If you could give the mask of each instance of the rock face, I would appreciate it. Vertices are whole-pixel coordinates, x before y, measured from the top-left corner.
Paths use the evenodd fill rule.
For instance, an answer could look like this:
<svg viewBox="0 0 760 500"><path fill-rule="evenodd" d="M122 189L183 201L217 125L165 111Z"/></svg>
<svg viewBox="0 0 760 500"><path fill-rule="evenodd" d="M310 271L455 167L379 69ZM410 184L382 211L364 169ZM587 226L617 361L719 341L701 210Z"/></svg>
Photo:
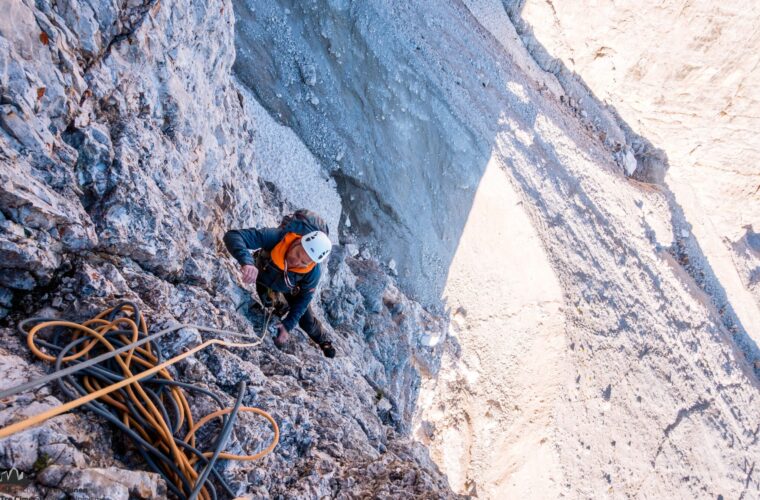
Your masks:
<svg viewBox="0 0 760 500"><path fill-rule="evenodd" d="M697 193L702 208L712 207L709 216L721 234L733 242L739 239L747 225L756 224L760 213L760 203L756 191L760 178L755 165L760 157L760 147L754 133L760 124L757 111L760 100L758 53L747 49L760 42L760 11L757 5L748 6L742 2L725 2L718 8L708 2L673 2L666 5L648 4L633 6L620 6L611 1L562 3L539 0L506 2L519 5L514 9L530 27L537 42L579 74L602 100L613 103L622 116L642 134L667 152L673 176L689 183Z"/></svg>
<svg viewBox="0 0 760 500"><path fill-rule="evenodd" d="M465 79L480 79L485 83L496 64L468 52L465 40L456 47L474 62L461 67L440 58L441 49L423 35L425 30L435 31L445 16L420 19L422 9L398 3L391 8L382 2L368 2L360 6L326 0L262 2L239 0L235 4L237 57L233 71L277 120L294 129L337 180L346 213L356 234L372 244L385 261L396 259L401 284L429 305L437 302L473 196L488 157L488 139L471 127L466 118L470 111L456 87ZM424 22L423 32L414 22ZM464 30L456 36L472 36Z"/></svg>
<svg viewBox="0 0 760 500"><path fill-rule="evenodd" d="M139 303L154 329L184 321L262 335L265 321L220 240L228 228L271 225L301 204L326 215L336 246L313 308L329 330L339 355L330 362L299 332L282 352L267 337L257 349L209 348L175 366L178 378L208 387L230 404L237 381L249 382L244 402L274 414L283 434L276 451L257 463L223 461L220 467L241 496L295 498L510 496L748 498L758 495L758 350L754 340L688 215L666 183L667 157L651 141L535 45L513 10L493 0L352 3L336 0L254 2L124 3L12 0L0 22L0 312L3 324L0 369L9 386L43 373L12 326L35 313L83 321L120 299ZM76 412L0 442L0 466L18 466L33 479L24 496L91 496L94 486L114 497L162 497L166 485L147 471L128 444L91 415ZM758 236L750 227L732 242L743 287L757 291ZM1 403L0 426L59 402L57 392L43 389ZM266 422L244 413L229 447L238 454L265 448L271 435ZM160 347L168 356L209 337L187 328L165 339ZM201 416L213 407L198 397L191 402Z"/></svg>
<svg viewBox="0 0 760 500"><path fill-rule="evenodd" d="M4 317L2 368L4 389L41 374L43 367L33 360L13 326L23 317L38 314L81 321L122 298L137 301L153 325L192 322L236 329L251 336L262 334L263 314L252 306L251 292L238 286L237 267L220 240L229 228L274 225L285 214L302 204L323 212L336 235L342 207L332 182L293 132L277 124L232 78L234 20L230 3L223 1L170 5L160 2L98 3L13 1L0 22L2 109L0 121L0 317ZM240 495L306 498L333 496L455 497L422 446L408 437L422 370L434 371L441 352L419 345L420 332L443 336L445 322L402 294L377 261L349 257L338 249L330 261L323 298L314 304L331 333L340 356L331 362L297 332L286 353L275 349L268 335L260 349L232 351L213 348L177 366L178 377L206 386L231 403L234 386L241 378L249 382L245 404L263 407L276 418L283 435L275 453L256 463L223 462L222 468ZM141 471L145 466L120 435L112 435L97 418L76 412L0 441L1 467L17 467L33 481L21 495L32 498L53 497L165 498L167 485L157 475ZM4 402L0 414L3 425L58 404L57 393L42 389ZM254 453L272 438L266 424L244 414L230 446L238 453ZM184 330L164 340L164 354L175 354L203 338L198 332ZM192 405L199 416L209 412L209 403L199 400Z"/></svg>
<svg viewBox="0 0 760 500"><path fill-rule="evenodd" d="M760 342L760 307L760 297L752 285L759 263L747 250L745 235L754 234L760 221L760 174L755 166L760 160L760 146L755 132L760 126L760 84L760 56L752 49L760 40L760 8L740 2L722 3L719 8L708 2L674 2L664 5L653 3L623 7L611 1L562 3L540 0L504 1L527 44L541 54L542 62L563 60L563 70L556 70L559 78L568 82L581 79L603 102L613 103L620 116L664 153L668 167L667 183L689 224L678 230L696 237L726 295L714 305L721 310L728 304L735 312L735 321L754 337L753 344Z"/></svg>
<svg viewBox="0 0 760 500"><path fill-rule="evenodd" d="M503 169L495 160L487 168L476 197L447 281L446 295L452 311L451 336L437 376L425 378L414 433L430 450L431 456L446 473L453 489L487 498L558 497L553 481L562 476L561 454L550 444L555 442L556 414L550 402L560 399L571 365L565 344L565 315L561 287L537 235ZM484 262L519 262L520 266L495 266L486 274L481 269ZM481 244L486 235L494 245Z"/></svg>
<svg viewBox="0 0 760 500"><path fill-rule="evenodd" d="M627 123L613 105L600 102L586 85L528 36L526 25L510 26L515 5L473 0L460 5L437 2L370 2L361 9L342 2L277 2L262 6L237 1L239 61L234 70L277 119L293 127L325 164L340 163L335 178L363 179L337 184L348 211L379 206L378 214L351 213L352 228L374 217L374 238L392 242L386 260L406 251L425 256L427 238L398 237L399 227L416 236L441 217L461 234L461 202L434 199L443 210L428 217L431 191L420 189L413 203L396 194L407 192L395 182L393 154L400 149L415 186L425 186L416 179L416 139L443 136L446 147L431 139L423 151L437 155L435 173L451 171L457 180L482 175L489 161L506 172L535 227L562 292L564 320L546 334L563 369L538 401L530 398L532 364L512 360L533 349L508 330L506 346L488 355L466 349L488 349L481 317L459 331L468 338L447 343L446 375L432 381L417 435L436 449L436 459L458 490L496 498L507 490L516 496L541 493L545 496L641 495L652 496L748 495L758 490L751 465L757 455L757 418L749 408L757 401L757 346L751 325L744 324L718 268L709 257L708 242L691 235L695 222L664 183L670 163L661 143ZM525 430L526 445L507 431L494 443L468 443L469 425L487 435L492 425ZM482 300L500 307L519 308L519 295L511 302L499 283L481 290ZM475 232L475 247L501 241L491 233L510 211L493 208L494 222ZM457 118L457 124L415 113L440 99ZM350 204L356 185L387 195L388 207L362 197L359 209ZM400 275L433 269L399 256ZM524 262L507 259L481 262L481 272L497 274L490 266L522 266ZM407 106L405 100L419 83L430 93L416 99L417 106ZM557 300L538 302L536 319L547 316ZM506 370L514 382L500 391L497 376ZM461 144L465 142L466 161L459 161L449 152ZM542 477L530 472L546 459L553 464ZM367 120L381 139L364 133ZM409 140L398 129L418 132ZM466 183L468 201L476 184ZM528 402L526 406L505 403L512 399ZM386 221L399 213L390 231ZM460 403L482 397L493 401ZM704 457L720 455L717 463Z"/></svg>

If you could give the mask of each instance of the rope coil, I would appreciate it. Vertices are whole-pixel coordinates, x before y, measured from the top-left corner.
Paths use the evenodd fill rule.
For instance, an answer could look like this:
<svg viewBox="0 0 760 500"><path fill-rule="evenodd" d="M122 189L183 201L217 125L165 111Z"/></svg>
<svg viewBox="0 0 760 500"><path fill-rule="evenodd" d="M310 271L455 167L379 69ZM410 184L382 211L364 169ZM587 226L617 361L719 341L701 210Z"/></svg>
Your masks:
<svg viewBox="0 0 760 500"><path fill-rule="evenodd" d="M168 360L162 360L155 342L159 337L188 326L203 331L241 336L240 333L193 325L178 325L148 336L147 324L135 303L124 302L83 323L35 318L20 323L18 328L26 336L28 347L37 358L55 364L55 371L46 376L0 392L0 400L54 380L70 401L41 413L0 429L0 440L72 409L82 406L109 421L126 435L151 469L164 477L169 489L179 498L217 499L216 487L208 479L211 473L229 496L235 496L233 490L213 465L218 458L251 462L271 452L279 441L279 429L274 419L266 412L257 408L241 406L247 384L241 381L238 385L238 396L233 408L226 408L219 397L204 388L174 380L168 371L168 367L211 345L239 348L251 348L261 343L260 338L253 342L233 342L212 338ZM231 436L234 422L240 412L254 413L266 419L273 430L273 439L265 449L253 455L238 455L224 452L224 447ZM207 395L221 408L195 422L184 390ZM200 428L217 419L221 420L221 428L212 451L201 451L196 446L196 434ZM39 337L40 332L52 329L50 340L44 340ZM26 326L37 323L27 331Z"/></svg>

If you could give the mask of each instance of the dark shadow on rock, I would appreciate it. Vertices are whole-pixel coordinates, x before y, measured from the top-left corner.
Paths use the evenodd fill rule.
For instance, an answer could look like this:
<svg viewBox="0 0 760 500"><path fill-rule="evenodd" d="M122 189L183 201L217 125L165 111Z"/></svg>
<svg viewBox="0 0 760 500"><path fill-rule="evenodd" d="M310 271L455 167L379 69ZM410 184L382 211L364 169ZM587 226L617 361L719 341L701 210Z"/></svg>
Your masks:
<svg viewBox="0 0 760 500"><path fill-rule="evenodd" d="M399 281L408 293L428 307L437 304L446 282L448 267L455 252L480 179L488 161L491 143L480 131L472 130L446 95L450 81L433 82L416 70L436 63L429 60L424 33L415 34L417 46L408 44L387 8L367 4L350 6L324 0L308 3L291 0L268 2L235 0L237 57L233 72L275 119L293 129L336 180L353 233L384 262L397 261Z"/></svg>
<svg viewBox="0 0 760 500"><path fill-rule="evenodd" d="M709 263L698 241L691 231L691 225L685 215L682 208L677 202L672 192L666 193L671 214L671 221L676 239L668 250L694 281L697 286L710 298L711 304L719 320L729 333L734 342L741 350L753 370L756 377L760 380L760 349L754 339L750 336L737 315L724 288ZM688 231L689 236L685 237L680 236L680 230Z"/></svg>

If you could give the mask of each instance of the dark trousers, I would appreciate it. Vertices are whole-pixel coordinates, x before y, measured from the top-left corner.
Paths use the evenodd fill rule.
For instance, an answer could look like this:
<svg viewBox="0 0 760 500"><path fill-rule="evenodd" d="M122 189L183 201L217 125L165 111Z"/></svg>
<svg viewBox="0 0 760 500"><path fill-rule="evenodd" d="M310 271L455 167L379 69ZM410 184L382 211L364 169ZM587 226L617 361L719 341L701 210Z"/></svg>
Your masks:
<svg viewBox="0 0 760 500"><path fill-rule="evenodd" d="M296 299L295 295L272 291L271 289L257 283L255 287L264 307L273 307L275 316L283 317L289 311L291 303ZM328 340L327 334L319 321L314 317L310 304L299 320L298 324L300 328L306 332L310 338L319 344Z"/></svg>

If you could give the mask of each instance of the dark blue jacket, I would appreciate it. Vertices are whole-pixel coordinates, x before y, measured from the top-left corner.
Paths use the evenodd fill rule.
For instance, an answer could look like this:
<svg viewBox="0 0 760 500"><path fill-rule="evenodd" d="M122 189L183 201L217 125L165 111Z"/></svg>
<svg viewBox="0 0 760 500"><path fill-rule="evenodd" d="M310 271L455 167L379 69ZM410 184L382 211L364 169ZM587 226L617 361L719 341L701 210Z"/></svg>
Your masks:
<svg viewBox="0 0 760 500"><path fill-rule="evenodd" d="M268 258L260 259L258 267L257 283L276 291L292 295L294 300L290 301L290 309L288 315L283 321L283 326L289 331L296 325L310 304L321 276L321 264L317 264L310 272L304 274L288 272L288 277L294 288L288 286L284 278L285 273L281 270ZM230 230L225 234L224 241L229 251L241 265L256 265L250 250L262 249L269 253L283 238L288 231L277 228L265 228L261 229L249 228L250 229Z"/></svg>

